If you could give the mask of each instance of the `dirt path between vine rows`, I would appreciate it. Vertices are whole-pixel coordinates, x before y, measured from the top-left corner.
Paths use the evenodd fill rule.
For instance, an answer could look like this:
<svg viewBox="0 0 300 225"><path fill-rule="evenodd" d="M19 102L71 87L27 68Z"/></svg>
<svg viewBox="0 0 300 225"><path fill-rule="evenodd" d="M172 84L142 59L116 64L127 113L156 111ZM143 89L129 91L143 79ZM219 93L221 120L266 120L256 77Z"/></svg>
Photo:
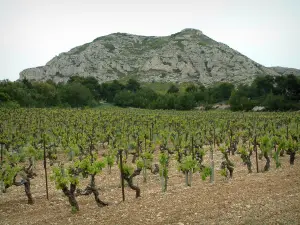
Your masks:
<svg viewBox="0 0 300 225"><path fill-rule="evenodd" d="M84 196L78 197L80 212L72 214L67 200L60 191L56 190L53 182L49 182L50 200L46 201L42 165L38 166L38 177L32 181L32 190L35 200L35 205L27 205L25 195L22 187L11 187L6 194L0 194L0 224L103 224L107 225L112 224L175 224L179 225L196 224L300 224L300 158L298 154L293 168L288 165L288 155L282 159L283 167L275 170L273 162L270 172L256 174L254 165L252 174L248 174L246 167L242 164L239 156L232 156L236 166L234 173L234 179L226 182L220 175L216 166L216 179L214 184L210 184L209 181L202 181L199 174L194 174L192 187L185 187L183 174L177 171L175 162L171 165L168 192L161 193L159 175L149 175L147 184L143 183L141 175L135 181L141 189L141 199L135 199L135 193L126 186L126 202L121 202L121 192L118 167L114 166L110 175L106 169L97 177L97 183L100 188L101 199L109 203L109 207L101 208L97 207L92 196ZM263 167L263 160L259 166Z"/></svg>

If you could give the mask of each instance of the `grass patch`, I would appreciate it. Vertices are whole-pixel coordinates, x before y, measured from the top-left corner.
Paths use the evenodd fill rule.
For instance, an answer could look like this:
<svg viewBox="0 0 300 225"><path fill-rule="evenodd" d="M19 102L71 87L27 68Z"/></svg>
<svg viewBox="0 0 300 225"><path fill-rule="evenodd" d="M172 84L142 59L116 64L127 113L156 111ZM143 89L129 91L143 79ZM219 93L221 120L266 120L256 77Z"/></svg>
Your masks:
<svg viewBox="0 0 300 225"><path fill-rule="evenodd" d="M207 46L207 43L203 42L198 42L198 45L201 46Z"/></svg>
<svg viewBox="0 0 300 225"><path fill-rule="evenodd" d="M108 52L113 52L115 49L114 45L110 43L104 43L104 45L103 43L104 47L108 49L110 51Z"/></svg>
<svg viewBox="0 0 300 225"><path fill-rule="evenodd" d="M176 43L179 48L183 51L184 49L184 45L180 39L179 41L176 42L178 43Z"/></svg>
<svg viewBox="0 0 300 225"><path fill-rule="evenodd" d="M114 37L110 36L102 36L100 37L99 37L93 40L93 42L100 41L98 40L109 41L113 41L114 39Z"/></svg>
<svg viewBox="0 0 300 225"><path fill-rule="evenodd" d="M156 82L148 83L146 82L141 84L143 88L144 87L149 88L155 91L156 93L161 94L166 94L168 90L173 83L169 82ZM190 85L192 84L196 84L193 82L185 82L183 83L175 84L179 89L179 93L184 93L186 88Z"/></svg>
<svg viewBox="0 0 300 225"><path fill-rule="evenodd" d="M160 38L145 38L143 41L143 46L145 46L147 50L148 49L159 49L163 47L164 45L168 44L168 39Z"/></svg>
<svg viewBox="0 0 300 225"><path fill-rule="evenodd" d="M87 43L85 44L84 44L78 47L71 49L71 51L75 51L71 54L79 54L85 50L86 50L86 49L89 45L91 43Z"/></svg>
<svg viewBox="0 0 300 225"><path fill-rule="evenodd" d="M168 90L171 85L171 83L163 82L154 82L152 83L142 83L142 87L150 88L151 89L155 91L156 93L161 94L166 94Z"/></svg>

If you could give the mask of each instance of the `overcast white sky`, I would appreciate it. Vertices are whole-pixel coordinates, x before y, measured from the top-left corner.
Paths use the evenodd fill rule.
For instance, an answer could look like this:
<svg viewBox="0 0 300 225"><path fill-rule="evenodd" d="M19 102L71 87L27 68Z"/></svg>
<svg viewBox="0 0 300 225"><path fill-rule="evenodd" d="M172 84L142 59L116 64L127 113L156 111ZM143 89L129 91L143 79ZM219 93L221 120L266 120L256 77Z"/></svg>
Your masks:
<svg viewBox="0 0 300 225"><path fill-rule="evenodd" d="M123 32L135 34L156 36L167 35L178 32L185 28L193 28L201 30L205 34L215 40L226 44L244 54L257 62L266 66L282 66L300 68L300 0L183 0L179 1L157 0L78 0L0 0L0 79L16 80L19 76L19 72L24 69L43 65L59 53L67 51L76 46L89 42L98 37L116 32Z"/></svg>

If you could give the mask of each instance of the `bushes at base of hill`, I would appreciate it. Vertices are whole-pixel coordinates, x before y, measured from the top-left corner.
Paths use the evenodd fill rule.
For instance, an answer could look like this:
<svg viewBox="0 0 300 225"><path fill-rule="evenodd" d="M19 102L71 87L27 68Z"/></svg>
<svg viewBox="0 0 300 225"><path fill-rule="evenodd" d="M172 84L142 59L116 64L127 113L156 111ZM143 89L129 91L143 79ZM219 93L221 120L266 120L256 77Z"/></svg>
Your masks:
<svg viewBox="0 0 300 225"><path fill-rule="evenodd" d="M192 84L186 87L185 91L180 91L180 88L172 83L165 94L159 94L151 89L144 87L137 81L133 79L129 79L126 85L116 81L100 84L94 77L86 77L72 76L67 83L62 83L56 84L51 81L43 82L31 82L27 80L12 82L5 80L0 82L0 106L9 108L24 107L89 107L98 106L101 99L121 107L130 107L156 109L190 110L199 105L211 105L220 102L229 102L232 110L250 110L255 106L263 106L268 110L273 111L300 110L300 79L292 75L275 77L267 76L258 76L251 85L240 85L236 87L232 84L228 83L219 83L209 87Z"/></svg>

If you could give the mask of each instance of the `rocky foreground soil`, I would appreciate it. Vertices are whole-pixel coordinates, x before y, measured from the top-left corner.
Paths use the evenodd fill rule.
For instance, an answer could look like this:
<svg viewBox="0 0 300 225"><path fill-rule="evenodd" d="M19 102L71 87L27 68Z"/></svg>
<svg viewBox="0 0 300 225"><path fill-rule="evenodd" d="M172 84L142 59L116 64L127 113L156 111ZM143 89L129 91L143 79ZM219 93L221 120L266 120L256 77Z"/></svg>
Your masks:
<svg viewBox="0 0 300 225"><path fill-rule="evenodd" d="M246 166L242 164L239 156L231 157L235 163L234 179L228 181L224 180L216 169L216 179L214 184L210 184L208 180L203 182L198 174L194 175L192 187L185 187L184 180L184 175L177 171L175 162L170 168L169 185L167 193L161 193L159 175L150 175L147 184L142 182L142 176L135 180L141 188L141 198L135 200L135 193L126 186L126 201L122 202L119 174L117 166L113 168L111 176L106 170L96 179L101 192L101 199L109 203L109 207L101 208L97 207L92 196L87 196L78 197L80 212L72 214L67 200L60 191L56 190L54 183L50 182L50 200L46 201L42 165L38 169L38 177L32 181L32 190L35 200L35 205L27 205L25 196L22 187L13 187L5 194L0 195L0 224L107 224L175 224L179 225L188 224L300 224L300 159L298 155L292 168L288 163L288 156L282 158L283 166L279 169L272 167L270 171L265 173L256 173L255 164L253 174L247 174ZM263 161L259 161L259 166L263 169Z"/></svg>

